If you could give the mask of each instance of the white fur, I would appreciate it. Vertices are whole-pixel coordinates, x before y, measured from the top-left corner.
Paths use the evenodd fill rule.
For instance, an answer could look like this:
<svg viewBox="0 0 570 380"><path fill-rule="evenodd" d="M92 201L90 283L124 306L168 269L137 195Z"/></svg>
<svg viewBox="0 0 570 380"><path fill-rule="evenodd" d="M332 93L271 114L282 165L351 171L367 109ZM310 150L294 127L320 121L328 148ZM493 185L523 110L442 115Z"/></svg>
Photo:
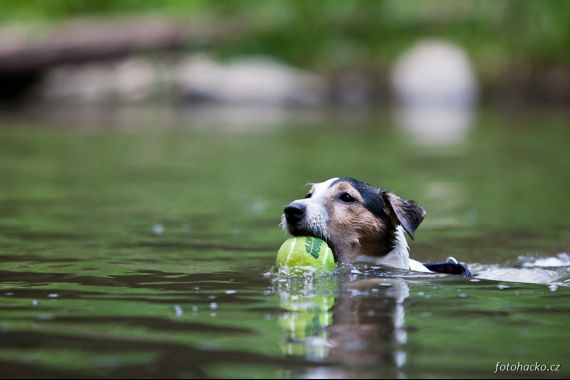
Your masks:
<svg viewBox="0 0 570 380"><path fill-rule="evenodd" d="M322 201L322 200L326 193L328 189L334 181L338 180L338 178L332 178L320 183L318 183L313 185L313 193L311 198L305 200L310 201L314 201L318 202Z"/></svg>
<svg viewBox="0 0 570 380"><path fill-rule="evenodd" d="M377 260L376 263L390 267L407 270L430 273L431 271L418 261L409 258L409 247L402 226L397 226L395 236L395 246L387 255Z"/></svg>
<svg viewBox="0 0 570 380"><path fill-rule="evenodd" d="M311 230L314 231L322 237L328 239L329 237L327 225L328 218L328 214L325 207L325 196L328 189L333 182L339 178L332 178L328 180L320 183L313 184L312 191L313 189L312 196L309 198L295 200L292 204L303 204L306 208L306 222ZM286 221L283 215L281 223L282 228L286 229Z"/></svg>
<svg viewBox="0 0 570 380"><path fill-rule="evenodd" d="M432 273L430 270L421 263L418 261L411 259L410 260L410 268L408 268L412 271L428 273Z"/></svg>

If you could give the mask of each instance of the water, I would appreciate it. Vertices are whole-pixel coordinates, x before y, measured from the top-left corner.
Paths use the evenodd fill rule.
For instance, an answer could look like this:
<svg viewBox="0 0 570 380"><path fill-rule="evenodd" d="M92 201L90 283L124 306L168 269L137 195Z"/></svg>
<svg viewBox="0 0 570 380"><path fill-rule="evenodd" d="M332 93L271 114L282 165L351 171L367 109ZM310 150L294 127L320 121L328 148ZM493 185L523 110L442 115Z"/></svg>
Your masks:
<svg viewBox="0 0 570 380"><path fill-rule="evenodd" d="M481 112L468 131L443 145L419 144L413 131L399 128L390 115L240 114L208 116L208 112L172 115L162 112L136 111L127 115L102 115L86 121L25 116L2 121L0 137L0 377L320 377L413 377L492 376L498 363L561 364L560 372L506 373L502 376L569 377L570 266L564 253L570 252L568 129L566 116L555 113L510 116L497 112ZM304 194L304 183L345 175L359 178L419 201L429 213L411 245L414 259L436 261L451 255L469 263L492 280L415 274L368 267L342 267L336 275L316 278L290 277L270 273L277 249L286 236L277 228L283 204Z"/></svg>

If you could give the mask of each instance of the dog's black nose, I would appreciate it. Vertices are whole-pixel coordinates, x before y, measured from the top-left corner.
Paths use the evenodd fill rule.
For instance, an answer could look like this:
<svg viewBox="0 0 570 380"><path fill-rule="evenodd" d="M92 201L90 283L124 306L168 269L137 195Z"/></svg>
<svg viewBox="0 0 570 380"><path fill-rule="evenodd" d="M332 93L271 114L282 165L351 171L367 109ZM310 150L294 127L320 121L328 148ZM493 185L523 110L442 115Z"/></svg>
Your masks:
<svg viewBox="0 0 570 380"><path fill-rule="evenodd" d="M291 223L295 223L301 220L303 217L305 213L306 208L303 204L297 203L292 203L290 204L284 208L284 211L287 222Z"/></svg>

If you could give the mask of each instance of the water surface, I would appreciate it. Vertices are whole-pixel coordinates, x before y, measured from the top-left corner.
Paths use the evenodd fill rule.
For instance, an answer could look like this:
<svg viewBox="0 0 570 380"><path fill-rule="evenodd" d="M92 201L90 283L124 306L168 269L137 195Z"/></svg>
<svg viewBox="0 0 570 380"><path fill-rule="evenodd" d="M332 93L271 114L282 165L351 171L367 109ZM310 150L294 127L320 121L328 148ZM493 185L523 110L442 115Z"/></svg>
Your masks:
<svg viewBox="0 0 570 380"><path fill-rule="evenodd" d="M2 377L360 377L465 377L492 376L497 362L561 364L561 372L538 373L538 377L566 377L570 376L568 314L570 310L570 276L566 252L570 252L568 126L566 115L551 113L515 115L488 111L480 113L467 132L445 144L422 144L422 137L399 127L391 115L288 114L220 117L140 111L126 118L112 117L79 122L21 116L3 120L0 130L0 371ZM283 204L304 194L304 184L339 176L352 176L389 189L422 204L429 213L411 245L414 258L437 261L453 255L500 281L439 276L422 276L370 267L344 267L335 275L318 278L292 278L271 273L276 251L286 236L277 228ZM537 376L532 373L506 373L501 376ZM516 276L531 283L503 281Z"/></svg>

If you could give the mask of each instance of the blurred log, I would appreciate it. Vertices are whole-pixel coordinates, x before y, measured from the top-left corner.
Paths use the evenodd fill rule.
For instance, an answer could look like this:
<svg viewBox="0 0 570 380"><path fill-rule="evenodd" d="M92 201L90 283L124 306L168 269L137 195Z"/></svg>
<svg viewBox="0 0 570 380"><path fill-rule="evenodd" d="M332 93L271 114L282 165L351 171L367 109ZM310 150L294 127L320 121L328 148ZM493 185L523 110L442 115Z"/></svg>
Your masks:
<svg viewBox="0 0 570 380"><path fill-rule="evenodd" d="M49 69L62 65L107 60L116 60L141 53L154 52L173 52L216 44L242 37L248 32L239 23L226 21L222 24L218 24L151 18L132 18L116 20L78 20L67 22L32 33L19 27L3 27L0 32L0 103L18 103Z"/></svg>
<svg viewBox="0 0 570 380"><path fill-rule="evenodd" d="M244 29L235 24L227 23L215 26L176 21L145 18L107 21L79 20L66 23L50 29L40 35L31 35L15 28L6 28L0 31L0 75L11 74L25 74L41 72L53 66L90 61L121 58L133 54L154 51L175 51L211 43L217 43L243 35Z"/></svg>

